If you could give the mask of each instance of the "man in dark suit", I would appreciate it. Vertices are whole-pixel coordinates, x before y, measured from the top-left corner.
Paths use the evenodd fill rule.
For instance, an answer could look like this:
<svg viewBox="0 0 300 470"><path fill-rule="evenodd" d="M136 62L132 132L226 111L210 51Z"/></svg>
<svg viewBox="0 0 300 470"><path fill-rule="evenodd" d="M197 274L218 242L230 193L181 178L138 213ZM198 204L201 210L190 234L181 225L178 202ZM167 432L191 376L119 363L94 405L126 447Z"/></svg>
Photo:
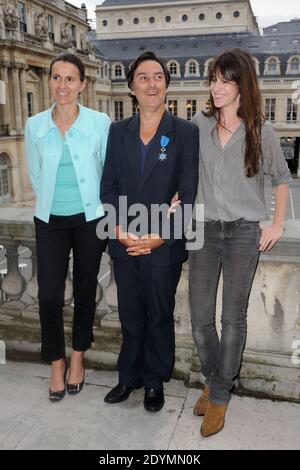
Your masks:
<svg viewBox="0 0 300 470"><path fill-rule="evenodd" d="M198 179L198 166L199 130L193 124L172 115L165 110L166 93L170 78L168 70L162 61L151 52L146 52L137 58L130 68L127 78L132 97L139 109L136 116L111 124L101 185L101 202L115 207L117 221L114 227L115 239L110 238L109 249L113 260L118 293L119 315L122 327L123 342L118 362L119 382L105 397L106 403L116 403L125 400L134 389L144 385L145 389L144 408L151 412L159 411L164 404L163 382L170 380L175 354L174 312L176 288L179 281L183 262L187 259L184 234L184 223L174 224L174 215L169 216L164 210L155 218L153 209L162 204L169 208L173 196L177 193L184 213L185 206L194 204ZM121 208L120 196L126 196L129 213L139 205L144 217L139 218L139 222L134 224L134 218ZM168 221L171 227L168 233Z"/></svg>

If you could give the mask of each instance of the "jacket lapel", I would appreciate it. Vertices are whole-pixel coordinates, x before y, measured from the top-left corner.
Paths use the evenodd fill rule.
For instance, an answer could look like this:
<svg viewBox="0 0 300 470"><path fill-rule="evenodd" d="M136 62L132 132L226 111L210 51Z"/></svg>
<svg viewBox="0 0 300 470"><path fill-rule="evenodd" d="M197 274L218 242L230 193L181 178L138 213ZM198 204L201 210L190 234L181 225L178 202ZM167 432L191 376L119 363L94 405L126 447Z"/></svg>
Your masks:
<svg viewBox="0 0 300 470"><path fill-rule="evenodd" d="M172 116L169 112L165 111L162 117L158 128L149 148L146 160L145 165L143 176L140 182L139 191L141 190L148 179L151 175L155 167L159 162L159 157L161 146L160 142L163 135L167 136L172 131L173 127Z"/></svg>

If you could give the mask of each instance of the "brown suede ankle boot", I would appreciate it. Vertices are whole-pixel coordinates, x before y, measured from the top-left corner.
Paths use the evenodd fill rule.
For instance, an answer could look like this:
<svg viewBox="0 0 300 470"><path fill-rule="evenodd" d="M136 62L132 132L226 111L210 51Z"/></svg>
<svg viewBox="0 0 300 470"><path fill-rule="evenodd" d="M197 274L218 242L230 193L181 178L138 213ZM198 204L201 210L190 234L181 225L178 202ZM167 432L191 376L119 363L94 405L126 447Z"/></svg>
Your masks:
<svg viewBox="0 0 300 470"><path fill-rule="evenodd" d="M203 437L207 437L215 434L222 430L224 426L225 416L228 405L228 403L220 404L215 404L209 400L200 431L200 432Z"/></svg>
<svg viewBox="0 0 300 470"><path fill-rule="evenodd" d="M196 402L193 410L193 414L197 416L203 416L205 413L207 406L208 402L209 388L207 387L205 387L201 395Z"/></svg>

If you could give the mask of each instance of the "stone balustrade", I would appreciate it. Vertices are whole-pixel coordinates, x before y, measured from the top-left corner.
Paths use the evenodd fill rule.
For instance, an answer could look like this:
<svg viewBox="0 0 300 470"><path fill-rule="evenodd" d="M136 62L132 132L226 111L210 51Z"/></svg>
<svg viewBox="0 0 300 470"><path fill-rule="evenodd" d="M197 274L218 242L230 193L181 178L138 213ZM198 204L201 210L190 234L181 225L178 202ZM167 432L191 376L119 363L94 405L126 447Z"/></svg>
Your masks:
<svg viewBox="0 0 300 470"><path fill-rule="evenodd" d="M284 235L271 252L261 256L249 302L248 317L248 334L240 376L237 386L238 391L257 395L282 398L300 401L300 221L287 221ZM27 215L16 221L6 220L0 223L0 261L0 337L5 343L8 357L31 357L36 359L39 355L40 341L37 295L35 237L31 211ZM118 314L116 287L111 259L105 253L98 278L97 307L94 329L95 341L91 350L86 353L87 362L92 366L103 368L115 368L121 341L121 333ZM188 292L188 263L185 262L176 297L175 323L176 335L176 359L173 376L194 385L203 382L200 363L197 356L191 333L189 315ZM64 314L67 346L71 348L72 292L72 273L70 268L66 282ZM219 287L216 316L220 319L222 279Z"/></svg>

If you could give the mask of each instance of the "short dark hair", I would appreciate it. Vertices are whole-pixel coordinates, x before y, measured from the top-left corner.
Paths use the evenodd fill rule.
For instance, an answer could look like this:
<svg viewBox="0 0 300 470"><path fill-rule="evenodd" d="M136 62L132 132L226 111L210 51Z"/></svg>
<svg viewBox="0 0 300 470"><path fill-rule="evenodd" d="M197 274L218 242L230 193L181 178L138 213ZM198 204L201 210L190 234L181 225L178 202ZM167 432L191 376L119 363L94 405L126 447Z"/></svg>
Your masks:
<svg viewBox="0 0 300 470"><path fill-rule="evenodd" d="M52 69L54 64L61 61L70 63L76 66L79 72L80 77L80 81L83 82L85 79L85 69L84 65L80 59L75 55L71 53L63 53L53 59L50 65L49 76L51 77L52 73Z"/></svg>
<svg viewBox="0 0 300 470"><path fill-rule="evenodd" d="M166 84L166 87L168 87L170 82L170 74L168 69L164 62L151 51L147 51L140 55L131 65L127 74L127 82L128 86L132 91L132 87L134 76L135 71L140 64L145 61L154 61L158 63L159 63L163 70L164 75ZM137 104L138 102L136 97L130 93L130 97L132 98L133 102Z"/></svg>

